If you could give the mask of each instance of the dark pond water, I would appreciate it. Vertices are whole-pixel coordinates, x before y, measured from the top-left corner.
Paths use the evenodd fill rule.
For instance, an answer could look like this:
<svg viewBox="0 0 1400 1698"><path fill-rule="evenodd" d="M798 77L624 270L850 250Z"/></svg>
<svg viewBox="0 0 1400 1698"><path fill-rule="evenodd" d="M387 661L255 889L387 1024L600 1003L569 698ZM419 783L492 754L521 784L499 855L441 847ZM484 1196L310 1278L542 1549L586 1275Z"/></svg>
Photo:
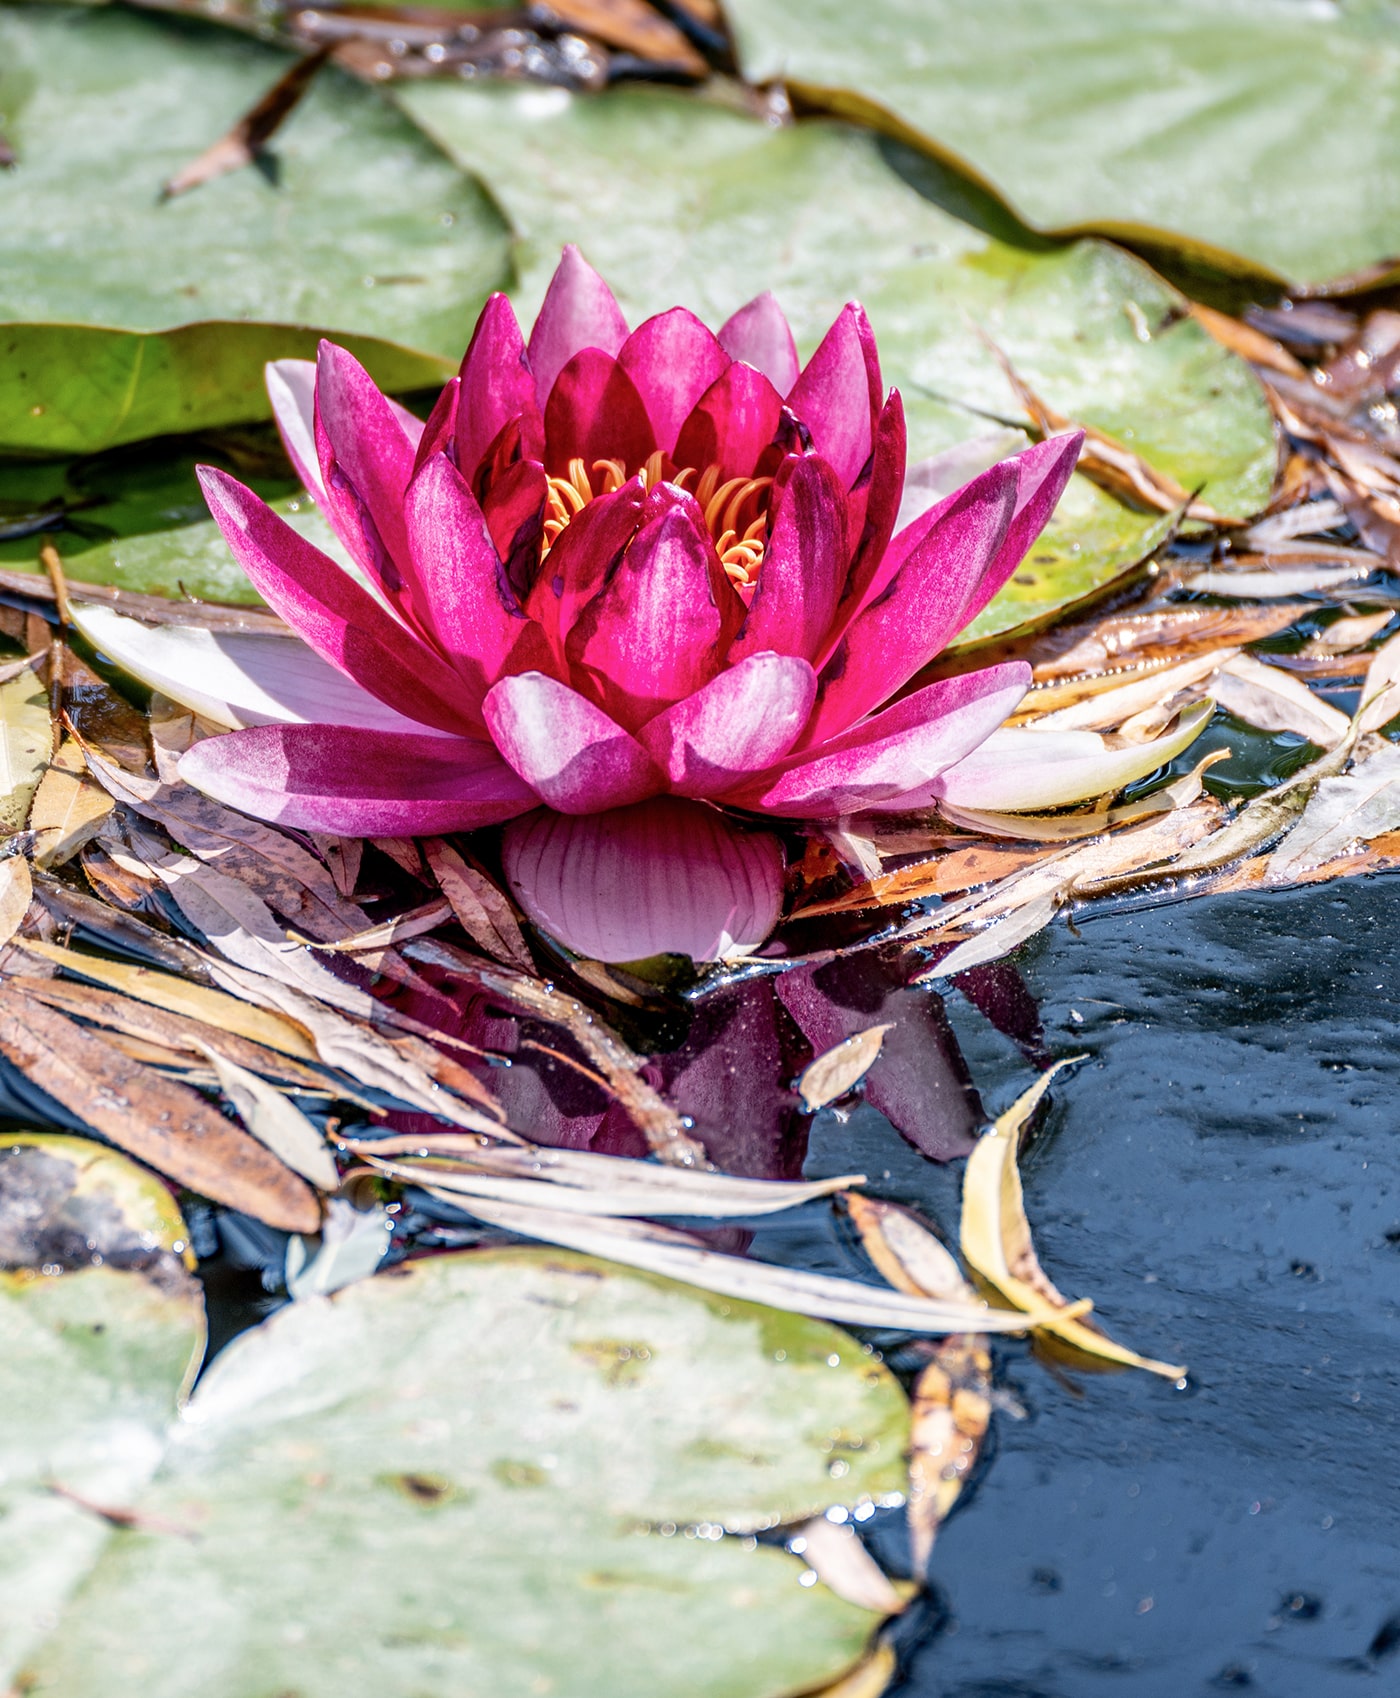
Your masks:
<svg viewBox="0 0 1400 1698"><path fill-rule="evenodd" d="M1004 1376L1026 1419L998 1415L987 1467L939 1538L932 1565L935 1598L897 1689L902 1698L1171 1698L1239 1692L1265 1698L1327 1698L1400 1691L1400 931L1400 879L1374 878L1293 893L1221 898L1093 918L1077 937L1058 926L1021 963L1054 1053L1091 1058L1060 1085L1024 1164L1027 1204L1043 1262L1066 1293L1093 1296L1104 1324L1145 1353L1192 1365L1187 1392L1142 1374L1059 1383L1014 1346L1003 1354ZM956 1227L958 1171L927 1166L864 1107L842 1127L826 1118L816 1127L809 1170L863 1163L882 1186ZM948 1008L984 1103L1000 1111L1034 1076L1019 1052L956 995Z"/></svg>

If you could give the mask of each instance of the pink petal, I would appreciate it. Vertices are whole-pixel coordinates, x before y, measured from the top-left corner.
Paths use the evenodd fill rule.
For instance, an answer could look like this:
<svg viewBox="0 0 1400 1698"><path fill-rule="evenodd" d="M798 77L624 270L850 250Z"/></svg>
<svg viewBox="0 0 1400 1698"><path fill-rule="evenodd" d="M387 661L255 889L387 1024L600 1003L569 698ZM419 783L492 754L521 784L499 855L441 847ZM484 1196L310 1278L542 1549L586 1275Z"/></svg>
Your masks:
<svg viewBox="0 0 1400 1698"><path fill-rule="evenodd" d="M423 835L475 829L511 818L537 805L537 799L487 742L315 724L260 727L198 742L181 758L180 775L189 783L233 808L295 829L359 836Z"/></svg>
<svg viewBox="0 0 1400 1698"><path fill-rule="evenodd" d="M492 737L504 758L549 805L562 813L577 814L622 806L664 790L664 778L640 744L597 707L564 684L537 671L502 678L485 698L484 713Z"/></svg>
<svg viewBox="0 0 1400 1698"><path fill-rule="evenodd" d="M584 606L599 592L641 523L645 493L640 479L635 477L616 492L593 499L563 530L542 564L527 601L527 612L544 630L558 658L563 661L565 641Z"/></svg>
<svg viewBox="0 0 1400 1698"><path fill-rule="evenodd" d="M571 243L566 245L531 333L528 348L529 364L534 376L538 406L544 409L559 373L580 350L591 347L616 356L627 336L626 321L609 288Z"/></svg>
<svg viewBox="0 0 1400 1698"><path fill-rule="evenodd" d="M1030 684L1030 668L1023 663L1013 662L935 682L790 764L778 778L727 798L735 804L793 817L828 817L887 804L918 792L981 744L1012 712Z"/></svg>
<svg viewBox="0 0 1400 1698"><path fill-rule="evenodd" d="M480 316L462 365L456 423L457 465L470 485L485 453L507 423L517 418L522 423L522 449L526 459L542 460L544 446L543 427L533 374L513 308L505 295L492 294Z"/></svg>
<svg viewBox="0 0 1400 1698"><path fill-rule="evenodd" d="M732 362L711 331L686 308L677 307L644 321L627 339L618 355L618 364L632 379L643 399L654 432L656 445L670 452L674 448L679 431L697 402L726 371Z"/></svg>
<svg viewBox="0 0 1400 1698"><path fill-rule="evenodd" d="M247 488L216 468L200 467L197 472L212 515L253 586L313 650L393 709L420 723L463 734L476 730L475 703L450 668L398 622L333 561L309 544Z"/></svg>
<svg viewBox="0 0 1400 1698"><path fill-rule="evenodd" d="M1084 439L1083 430L1045 440L1014 457L1019 479L1015 514L992 570L987 573L964 609L961 624L969 625L1007 582L1053 514L1078 461Z"/></svg>
<svg viewBox="0 0 1400 1698"><path fill-rule="evenodd" d="M316 363L308 360L283 359L269 362L265 368L265 382L275 421L285 449L304 488L324 504L324 492L316 446L314 418L315 406Z"/></svg>
<svg viewBox="0 0 1400 1698"><path fill-rule="evenodd" d="M543 635L524 615L506 578L479 507L465 482L444 453L433 456L410 485L404 506L414 568L425 592L432 633L439 647L468 685L469 692L478 702L498 677L509 656L534 633L538 651L529 658L535 664L548 653Z"/></svg>
<svg viewBox="0 0 1400 1698"><path fill-rule="evenodd" d="M702 471L711 464L719 465L723 481L736 476L752 477L763 453L777 437L784 407L780 394L763 374L736 360L699 399L680 429L673 453L676 465Z"/></svg>
<svg viewBox="0 0 1400 1698"><path fill-rule="evenodd" d="M900 506L907 456L907 436L902 400L898 390L892 390L878 418L869 480L850 494L849 503L853 518L859 513L860 528L853 552L850 570L828 641L833 647L847 623L863 605L868 587L886 557ZM829 649L817 658L820 665L829 657Z"/></svg>
<svg viewBox="0 0 1400 1698"><path fill-rule="evenodd" d="M667 953L706 960L759 946L777 922L783 901L783 857L780 843L768 833L740 831L715 809L679 798L661 797L630 807L579 818L539 811L507 827L502 844L502 862L513 892L534 923L585 958L613 963Z"/></svg>
<svg viewBox="0 0 1400 1698"><path fill-rule="evenodd" d="M452 449L460 384L460 379L455 376L447 382L434 404L417 445L412 476L416 476L423 466L434 455Z"/></svg>
<svg viewBox="0 0 1400 1698"><path fill-rule="evenodd" d="M613 357L595 349L585 349L573 357L558 375L544 414L547 443L546 465L551 475L566 476L572 459L580 458L591 475L596 461L618 460L630 471L643 464L657 445L645 404L633 381Z"/></svg>
<svg viewBox="0 0 1400 1698"><path fill-rule="evenodd" d="M425 421L420 418L392 397L386 397L389 408L416 453L425 430Z"/></svg>
<svg viewBox="0 0 1400 1698"><path fill-rule="evenodd" d="M494 546L505 567L507 579L519 595L527 592L537 573L547 491L547 476L539 462L521 459L491 478L480 505Z"/></svg>
<svg viewBox="0 0 1400 1698"><path fill-rule="evenodd" d="M720 673L696 693L664 711L640 730L637 739L667 776L673 790L691 797L719 796L732 789L748 775L766 769L788 752L806 722L816 692L815 674L806 660L765 652L750 657Z"/></svg>
<svg viewBox="0 0 1400 1698"><path fill-rule="evenodd" d="M881 409L881 379L873 334L862 307L850 302L837 318L788 395L789 407L811 430L814 448L832 465L848 490L856 483L871 455L875 423Z"/></svg>
<svg viewBox="0 0 1400 1698"><path fill-rule="evenodd" d="M717 339L733 360L741 361L765 375L780 396L786 396L797 380L800 367L791 328L771 291L765 291L736 312L721 328Z"/></svg>
<svg viewBox="0 0 1400 1698"><path fill-rule="evenodd" d="M1017 486L1016 467L1008 462L990 468L942 506L940 516L879 597L870 603L849 627L821 675L818 704L806 738L813 745L863 718L937 655L964 622L964 608L996 560L1011 521Z"/></svg>
<svg viewBox="0 0 1400 1698"><path fill-rule="evenodd" d="M668 489L673 502L637 532L616 570L580 615L567 640L566 651L575 683L584 686L623 724L634 730L664 708L694 693L718 671L731 632L729 602L743 608L726 581L695 501L663 484L648 497L647 510L653 510Z"/></svg>
<svg viewBox="0 0 1400 1698"><path fill-rule="evenodd" d="M849 554L845 490L832 469L816 455L791 459L784 465L789 475L777 496L777 509L747 617L728 655L731 663L767 649L814 659L827 637L846 576Z"/></svg>
<svg viewBox="0 0 1400 1698"><path fill-rule="evenodd" d="M394 411L353 355L325 340L319 348L316 393L316 433L327 517L352 555L397 606L411 605L402 577L409 557L402 515L402 500L414 467L415 449Z"/></svg>

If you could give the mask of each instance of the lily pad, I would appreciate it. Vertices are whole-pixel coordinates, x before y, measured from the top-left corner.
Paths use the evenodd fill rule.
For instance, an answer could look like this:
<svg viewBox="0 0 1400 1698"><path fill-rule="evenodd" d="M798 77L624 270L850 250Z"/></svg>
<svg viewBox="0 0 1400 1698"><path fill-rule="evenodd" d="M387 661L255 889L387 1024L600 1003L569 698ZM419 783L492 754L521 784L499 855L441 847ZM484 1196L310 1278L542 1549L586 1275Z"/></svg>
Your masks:
<svg viewBox="0 0 1400 1698"><path fill-rule="evenodd" d="M203 1298L183 1265L184 1229L166 1187L124 1157L92 1140L12 1132L0 1139L0 1487L0 1682L6 1685L43 1636L61 1602L93 1564L111 1529L99 1510L125 1510L156 1469L179 1398L203 1352Z"/></svg>
<svg viewBox="0 0 1400 1698"><path fill-rule="evenodd" d="M633 321L681 300L715 324L764 287L776 291L805 350L813 347L845 298L860 297L871 313L885 375L906 397L914 458L988 432L988 418L1018 420L1021 410L979 328L1003 348L1027 381L1060 411L1106 430L1223 511L1245 515L1267 502L1276 462L1271 420L1253 372L1185 317L1185 300L1139 260L1102 242L1015 246L962 221L965 188L911 154L915 168L900 175L879 138L838 124L815 121L779 130L695 96L656 90L617 91L590 99L559 90L470 88L435 83L396 87L394 98L465 167L486 181L521 238L516 252L522 310L536 308L563 241L575 240L611 283ZM1133 512L1079 480L1043 550L1072 560L1073 590L1037 597L1040 612L1111 581L1142 558L1161 536L1160 516ZM979 635L1003 629L1004 606L979 623Z"/></svg>
<svg viewBox="0 0 1400 1698"><path fill-rule="evenodd" d="M1288 283L1317 283L1396 259L1400 251L1400 180L1392 167L1400 136L1400 36L1395 9L1384 0L1175 0L1148 8L1129 0L1084 0L1068 9L1029 0L868 0L855 15L845 0L729 0L745 75L757 81L783 77L803 102L871 123L961 172L975 193L994 186L1019 216L1046 232L1106 234L1183 270L1234 278L1271 293Z"/></svg>
<svg viewBox="0 0 1400 1698"><path fill-rule="evenodd" d="M878 1618L802 1579L803 1563L753 1533L904 1488L907 1405L894 1379L839 1330L559 1251L510 1249L431 1258L286 1309L227 1348L203 1379L131 1530L114 1532L93 1573L20 1679L31 1698L101 1689L105 1698L260 1698L277 1691L318 1698L369 1689L390 1698L487 1691L505 1698L586 1690L621 1698L653 1698L661 1691L757 1698L823 1685L857 1661Z"/></svg>
<svg viewBox="0 0 1400 1698"><path fill-rule="evenodd" d="M103 8L29 7L0 9L0 109L18 164L0 179L0 452L58 455L268 415L261 370L267 358L313 354L318 325L346 338L387 388L405 389L438 382L460 355L483 297L509 277L508 232L489 198L373 92L328 68L275 138L275 183L255 168L233 173L165 203L160 185L243 114L286 68L286 53L190 24Z"/></svg>

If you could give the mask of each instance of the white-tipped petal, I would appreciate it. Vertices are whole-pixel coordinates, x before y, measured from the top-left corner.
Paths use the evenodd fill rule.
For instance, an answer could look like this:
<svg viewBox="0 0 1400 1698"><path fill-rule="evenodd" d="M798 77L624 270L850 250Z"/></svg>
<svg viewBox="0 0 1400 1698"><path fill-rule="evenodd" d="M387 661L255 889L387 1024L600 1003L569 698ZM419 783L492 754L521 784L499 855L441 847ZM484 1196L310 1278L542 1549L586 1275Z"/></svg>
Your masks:
<svg viewBox="0 0 1400 1698"><path fill-rule="evenodd" d="M1000 812L1023 812L1058 807L1111 793L1151 773L1181 753L1203 731L1213 712L1213 703L1205 700L1182 713L1174 730L1150 742L1111 750L1101 735L1088 731L1043 731L1030 727L1001 729L930 785L931 795L959 807Z"/></svg>
<svg viewBox="0 0 1400 1698"><path fill-rule="evenodd" d="M502 846L503 867L517 900L534 923L581 956L605 962L622 962L670 952L705 961L748 952L762 944L777 922L782 907L784 859L780 843L770 833L741 830L714 808L680 798L664 796L599 814L568 816L542 809L507 825Z"/></svg>
<svg viewBox="0 0 1400 1698"><path fill-rule="evenodd" d="M432 729L405 718L375 698L295 638L255 633L217 633L191 626L149 626L104 606L78 603L71 608L72 623L100 653L144 683L215 723L235 729L278 723L328 723L432 735Z"/></svg>

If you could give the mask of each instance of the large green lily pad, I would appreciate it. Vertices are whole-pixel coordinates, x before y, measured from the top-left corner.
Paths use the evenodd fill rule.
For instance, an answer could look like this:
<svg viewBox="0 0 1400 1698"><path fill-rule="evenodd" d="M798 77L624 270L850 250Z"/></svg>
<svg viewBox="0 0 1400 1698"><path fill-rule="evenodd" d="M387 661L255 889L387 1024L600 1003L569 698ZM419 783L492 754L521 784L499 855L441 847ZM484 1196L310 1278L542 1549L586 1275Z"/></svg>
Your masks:
<svg viewBox="0 0 1400 1698"><path fill-rule="evenodd" d="M276 183L247 168L163 204L160 186L246 111L287 67L288 54L194 25L107 9L0 8L0 109L18 164L0 175L0 452L59 455L267 415L261 373L268 357L310 355L320 326L347 338L387 387L405 389L438 381L458 356L484 296L509 278L506 228L487 195L377 96L331 69L323 73L275 139Z"/></svg>
<svg viewBox="0 0 1400 1698"><path fill-rule="evenodd" d="M111 1530L97 1510L125 1511L155 1471L180 1395L204 1351L202 1295L182 1264L183 1227L164 1185L117 1153L90 1140L56 1135L6 1134L0 1138L0 1541L0 1684L5 1686L52 1625L55 1610L95 1561Z"/></svg>
<svg viewBox="0 0 1400 1698"><path fill-rule="evenodd" d="M203 1380L140 1507L142 1525L112 1533L98 1564L20 1680L30 1698L100 1691L105 1698L245 1698L492 1693L493 1698L653 1698L660 1692L759 1698L822 1685L858 1659L876 1618L818 1586L801 1585L801 1561L744 1535L904 1488L907 1405L894 1379L840 1330L561 1251L527 1248L436 1257L285 1309L226 1349Z"/></svg>
<svg viewBox="0 0 1400 1698"><path fill-rule="evenodd" d="M682 300L715 325L763 287L774 288L808 351L847 297L863 299L876 329L886 380L902 388L909 411L914 458L989 431L992 418L1021 418L1019 404L977 329L987 332L1052 406L1112 433L1223 511L1246 514L1266 503L1276 463L1272 424L1254 375L1185 316L1183 299L1138 259L1101 242L1013 245L965 222L967 185L912 153L892 165L888 143L843 125L815 121L780 130L693 96L647 89L583 98L560 90L468 88L436 83L397 87L394 98L464 166L488 184L518 233L521 307L533 313L564 240L576 240L613 285L633 321ZM1103 585L1140 559L1161 536L1160 517L1130 511L1081 481L1041 551L1067 562L1067 593L1039 584L1039 613ZM978 622L980 635L1020 622L1004 602Z"/></svg>
<svg viewBox="0 0 1400 1698"><path fill-rule="evenodd" d="M1333 278L1400 257L1400 178L1393 165L1400 138L1400 14L1391 0L1170 0L1146 7L1135 0L1080 0L1070 8L1029 0L867 0L855 11L843 0L728 0L743 68L751 79L786 78L804 98L914 141L985 188L989 179L1022 217L1046 231L1107 233L1181 268L1240 278L1262 289Z"/></svg>

